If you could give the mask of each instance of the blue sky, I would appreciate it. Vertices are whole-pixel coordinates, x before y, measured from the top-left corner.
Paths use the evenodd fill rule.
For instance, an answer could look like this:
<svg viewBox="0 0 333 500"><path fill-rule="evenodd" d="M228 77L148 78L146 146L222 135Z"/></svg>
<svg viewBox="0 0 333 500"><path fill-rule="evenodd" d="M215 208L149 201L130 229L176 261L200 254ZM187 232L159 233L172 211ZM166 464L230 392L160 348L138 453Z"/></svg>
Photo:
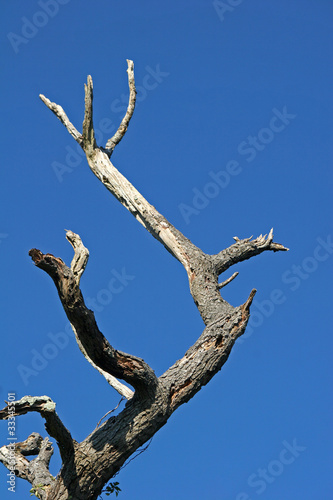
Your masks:
<svg viewBox="0 0 333 500"><path fill-rule="evenodd" d="M138 95L137 108L125 138L114 152L113 163L159 211L206 253L215 253L233 243L232 237L258 236L274 227L275 240L290 248L290 253L265 253L235 267L240 276L223 290L223 296L234 306L244 303L252 288L258 288L247 333L238 341L222 371L190 402L177 410L146 451L118 475L122 500L210 499L227 500L307 500L332 498L332 343L330 311L332 302L333 227L331 222L332 164L332 69L330 49L332 42L332 3L328 1L251 0L143 2L98 0L93 4L76 0L30 1L14 0L2 5L1 28L2 52L2 163L0 189L2 205L0 221L2 352L0 398L4 401L10 391L18 396L48 394L57 404L58 413L76 440L83 440L105 413L116 406L120 397L84 359L75 343L51 278L33 266L27 252L34 247L63 258L69 265L72 253L63 229L79 232L91 255L81 284L84 297L93 303L99 327L115 347L144 358L159 376L194 343L204 326L190 295L185 271L95 179L67 131L38 98L39 92L61 105L80 131L84 108L83 84L90 73L94 82L94 121L103 145L119 124L127 97L126 57L134 60ZM27 415L17 419L17 438L23 441L33 430L46 435L40 415ZM6 486L6 469L1 469L0 498L12 498ZM17 498L29 498L29 484L18 479ZM50 469L56 475L60 461L56 451ZM1 445L6 444L8 426L1 424ZM108 288L111 279L118 276L118 294Z"/></svg>

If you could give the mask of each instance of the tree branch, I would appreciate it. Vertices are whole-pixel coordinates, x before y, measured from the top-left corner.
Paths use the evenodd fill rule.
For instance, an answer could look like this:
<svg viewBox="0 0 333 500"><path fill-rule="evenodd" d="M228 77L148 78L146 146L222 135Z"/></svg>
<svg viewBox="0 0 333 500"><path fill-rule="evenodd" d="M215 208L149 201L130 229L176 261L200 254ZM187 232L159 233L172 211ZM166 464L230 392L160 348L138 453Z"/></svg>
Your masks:
<svg viewBox="0 0 333 500"><path fill-rule="evenodd" d="M61 121L68 131L77 142L82 146L83 139L82 136L70 121L62 107L51 101L42 94L40 94L39 97L44 103L57 117Z"/></svg>
<svg viewBox="0 0 333 500"><path fill-rule="evenodd" d="M75 256L69 269L62 260L50 254L43 254L40 250L34 249L30 250L29 254L32 258L36 266L42 269L50 275L56 285L61 302L74 331L80 349L89 362L105 376L105 372L112 377L106 377L109 383L122 395L128 398L134 394L126 387L119 383L113 384L113 376L124 380L135 388L141 396L152 397L156 389L157 379L152 369L141 359L114 349L99 330L93 312L86 307L79 286L79 282L88 258L88 251L84 246L79 236L67 230L67 238L74 248Z"/></svg>
<svg viewBox="0 0 333 500"><path fill-rule="evenodd" d="M233 275L223 282L218 284L218 288L221 289L224 287L232 281L238 276L239 272L235 272Z"/></svg>
<svg viewBox="0 0 333 500"><path fill-rule="evenodd" d="M83 148L86 154L90 154L96 146L93 124L93 109L92 105L93 101L93 84L92 79L90 75L88 75L87 80L87 85L85 85L85 112L83 124L83 134L82 132L83 140Z"/></svg>
<svg viewBox="0 0 333 500"><path fill-rule="evenodd" d="M86 352L83 347L80 341L77 339L80 349L84 356L91 365L105 378L109 385L115 389L119 394L128 400L132 398L134 394L134 392L124 384L122 383L116 378L100 368L91 360Z"/></svg>
<svg viewBox="0 0 333 500"><path fill-rule="evenodd" d="M33 476L33 480L32 484L38 492L45 491L44 487L50 485L54 479L49 470L49 463L54 451L50 441L48 437L43 439L41 445L40 450L37 457L30 462L29 468Z"/></svg>
<svg viewBox="0 0 333 500"><path fill-rule="evenodd" d="M38 494L41 499L46 499L47 490L54 480L54 478L49 471L49 463L54 450L47 436L44 440L38 433L33 433L23 442L0 447L0 460L10 473L20 478L27 480L33 487L31 491ZM30 461L24 457L31 455L37 455L37 457Z"/></svg>
<svg viewBox="0 0 333 500"><path fill-rule="evenodd" d="M107 142L105 148L107 153L111 156L117 144L121 141L125 134L127 130L130 121L134 112L136 100L136 91L134 75L134 64L132 60L127 59L127 63L128 67L127 71L128 75L129 93L129 102L127 110L125 115L116 133Z"/></svg>
<svg viewBox="0 0 333 500"><path fill-rule="evenodd" d="M76 234L69 230L66 230L66 238L72 246L74 250L74 256L71 263L71 269L73 274L76 279L77 286L79 285L81 277L83 273L88 262L89 257L89 253L88 249L84 246L80 237Z"/></svg>
<svg viewBox="0 0 333 500"><path fill-rule="evenodd" d="M106 142L106 149L96 147L93 125L93 83L89 75L85 89L85 116L83 124L83 136L72 130L70 122L60 106L43 99L84 149L89 166L94 174L116 198L184 267L187 272L191 294L205 324L206 328L191 348L158 379L150 367L141 359L115 350L98 329L93 312L86 308L80 289L80 279L86 266L89 254L78 235L67 230L66 237L75 250L70 269L61 259L34 249L29 252L35 264L51 276L57 288L61 302L74 331L79 346L86 359L114 386L113 376L124 380L135 388L135 394L123 385L119 391L123 395L129 390L126 396L129 400L119 415L110 418L99 426L80 444L73 441L74 453L62 468L56 480L49 490L49 498L74 498L80 491L80 498L97 498L106 482L118 472L126 460L164 425L175 409L192 398L221 368L227 359L237 338L244 333L249 317L250 309L256 290L252 290L246 302L240 306L233 307L221 297L220 289L232 281L238 273L219 284L218 276L232 265L267 250L287 250L284 246L273 242L273 232L255 239L236 239L235 244L215 255L206 254L189 240L159 213L114 166L109 159L115 147L123 137L133 114L135 102L134 62L128 60L128 76L130 91L128 110L116 134ZM35 437L33 442L23 447L26 452L37 449L41 440ZM29 396L32 406L50 404L45 396L35 400ZM50 454L46 451L43 455L45 464ZM27 459L20 453L21 460ZM58 432L51 427L52 433Z"/></svg>
<svg viewBox="0 0 333 500"><path fill-rule="evenodd" d="M288 251L289 249L278 243L273 243L273 227L267 235L261 235L252 241L252 237L241 240L237 237L234 237L236 243L213 256L213 261L216 268L216 272L220 274L236 263L246 260L267 250L274 251Z"/></svg>
<svg viewBox="0 0 333 500"><path fill-rule="evenodd" d="M18 443L15 444L15 450L20 453L24 456L38 455L39 451L40 451L43 440L42 436L38 433L32 433L25 441Z"/></svg>
<svg viewBox="0 0 333 500"><path fill-rule="evenodd" d="M208 325L193 346L189 348L185 355L166 371L159 379L164 390L169 396L169 409L170 413L176 410L179 406L188 401L205 385L209 382L214 375L219 371L227 360L235 342L245 331L246 326L250 316L249 312L256 290L252 290L248 299L243 305L232 309L227 312L222 314Z"/></svg>
<svg viewBox="0 0 333 500"><path fill-rule="evenodd" d="M23 415L29 412L39 412L46 422L44 427L50 436L56 439L62 459L64 460L73 453L73 440L69 431L64 425L55 410L56 404L47 396L41 396L37 397L25 396L19 400L10 403L10 407L15 409L15 412L10 414L13 416ZM6 407L0 411L0 420L5 420L9 418L8 407L8 402ZM27 455L29 453L22 453L23 455Z"/></svg>
<svg viewBox="0 0 333 500"><path fill-rule="evenodd" d="M40 96L42 100L56 115L86 152L88 163L93 172L105 186L136 218L151 234L165 246L168 251L188 269L189 265L186 250L186 245L199 252L203 253L194 245L156 210L112 164L109 159L110 153L123 137L134 111L136 95L134 76L134 62L127 59L128 69L128 78L130 93L128 109L115 135L107 141L106 149L96 147L94 138L92 110L93 94L93 83L90 75L85 86L85 116L83 124L83 136L74 128L61 106L50 102L44 95Z"/></svg>
<svg viewBox="0 0 333 500"><path fill-rule="evenodd" d="M17 477L24 479L32 483L33 479L30 472L29 467L30 462L20 453L15 450L16 445L9 445L0 447L0 462L11 472L13 471ZM17 443L18 446L21 443Z"/></svg>
<svg viewBox="0 0 333 500"><path fill-rule="evenodd" d="M92 171L103 184L132 215L184 266L188 276L191 294L203 320L207 325L217 317L234 309L223 299L219 291L221 287L218 283L218 276L233 264L249 258L260 253L265 250L287 250L283 245L273 243L272 230L267 237L261 236L251 242L251 238L243 240L236 239L237 243L216 255L211 256L204 253L189 240L152 206L114 166L109 159L109 152L101 148L91 147L86 153L88 164ZM113 138L108 141L108 145L115 145L114 138L121 138L133 113L135 101L134 67L132 61L128 61L128 71L130 91L129 107L124 119L124 127L121 126ZM87 77L90 83L86 89L86 105L85 116L90 117L84 120L89 125L90 136L92 124L92 84L91 77Z"/></svg>

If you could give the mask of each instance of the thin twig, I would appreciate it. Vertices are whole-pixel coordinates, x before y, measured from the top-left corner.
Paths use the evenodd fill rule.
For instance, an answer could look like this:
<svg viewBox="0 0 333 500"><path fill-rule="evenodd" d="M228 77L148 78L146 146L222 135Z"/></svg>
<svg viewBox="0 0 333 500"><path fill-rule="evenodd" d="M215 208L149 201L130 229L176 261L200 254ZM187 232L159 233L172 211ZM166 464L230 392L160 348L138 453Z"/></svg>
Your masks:
<svg viewBox="0 0 333 500"><path fill-rule="evenodd" d="M153 439L153 437L148 441L147 445L136 453L136 455L135 455L124 464L114 476L114 477L118 475L120 472L122 470L129 465L130 461L131 462L148 449Z"/></svg>
<svg viewBox="0 0 333 500"><path fill-rule="evenodd" d="M112 413L119 407L121 403L121 402L126 398L122 397L119 402L117 406L112 410L108 411L99 421L96 426L96 430L98 428L102 420L108 415Z"/></svg>

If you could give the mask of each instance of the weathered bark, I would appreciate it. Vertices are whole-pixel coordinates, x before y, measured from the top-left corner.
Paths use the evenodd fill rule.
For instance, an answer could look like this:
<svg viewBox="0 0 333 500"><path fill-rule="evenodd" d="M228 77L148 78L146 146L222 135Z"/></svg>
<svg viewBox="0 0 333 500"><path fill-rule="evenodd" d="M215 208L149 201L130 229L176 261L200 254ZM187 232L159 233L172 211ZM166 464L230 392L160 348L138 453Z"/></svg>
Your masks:
<svg viewBox="0 0 333 500"><path fill-rule="evenodd" d="M115 349L99 330L93 312L86 307L80 288L80 279L87 263L89 253L78 235L70 231L65 234L74 249L74 258L69 268L61 259L34 249L29 252L36 266L48 273L55 283L61 302L74 331L79 347L86 358L127 401L125 408L119 415L110 418L98 427L81 443L76 443L55 412L55 405L47 396L33 397L28 396L14 403L16 416L21 415L29 411L37 411L46 419L46 431L57 441L63 463L57 478L53 479L48 472L48 464L51 454L49 441L33 433L26 442L17 444L15 450L17 475L29 481L34 486L42 484L37 491L44 500L66 500L70 498L79 500L96 499L103 487L120 469L127 459L165 424L170 416L179 406L188 401L218 372L226 361L237 338L244 333L249 317L249 309L256 291L252 290L244 304L237 307L232 306L221 297L220 290L234 279L238 272L219 284L218 277L231 266L267 250L275 251L288 250L283 245L273 242L273 232L255 239L249 238L241 240L235 236L236 243L215 255L206 254L189 240L158 212L111 163L110 158L116 146L124 136L134 110L136 93L133 61L128 61L128 77L130 93L128 110L116 134L102 147L97 146L94 135L92 106L93 98L93 84L90 75L85 88L85 112L82 136L74 127L61 107L41 95L42 100L56 115L85 152L89 166L95 175L105 186L134 216L184 267L188 276L190 292L206 326L200 337L184 356L158 378L150 366L141 359ZM0 460L9 468L8 447L1 447ZM33 453L39 456L30 463L25 457ZM8 418L8 406L0 414L0 419ZM134 392L118 380L118 378L133 386Z"/></svg>

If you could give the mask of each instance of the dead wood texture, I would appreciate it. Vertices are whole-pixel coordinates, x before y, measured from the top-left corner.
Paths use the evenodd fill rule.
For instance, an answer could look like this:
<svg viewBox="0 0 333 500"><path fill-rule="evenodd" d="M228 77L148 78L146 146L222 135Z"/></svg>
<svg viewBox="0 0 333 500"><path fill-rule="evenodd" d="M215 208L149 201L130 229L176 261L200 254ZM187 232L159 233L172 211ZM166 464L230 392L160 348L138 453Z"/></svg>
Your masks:
<svg viewBox="0 0 333 500"><path fill-rule="evenodd" d="M158 379L152 368L140 358L117 350L98 328L93 311L86 307L80 288L80 279L87 263L89 254L78 235L69 230L65 234L74 251L74 257L69 268L59 257L32 248L29 253L34 263L51 277L57 289L62 305L74 331L79 348L85 357L127 401L125 408L118 416L111 417L98 427L81 443L75 442L55 411L55 403L46 396L35 397L27 396L18 401L8 403L0 413L2 419L38 411L45 420L46 431L57 442L63 463L57 478L52 478L48 466L53 450L49 438L33 433L24 442L16 444L14 450L5 445L0 450L0 461L19 477L29 481L42 500L96 500L104 485L114 476L129 457L159 430L178 407L192 398L221 368L226 361L236 340L244 333L249 317L250 306L256 291L252 290L245 303L235 308L222 298L220 290L236 277L237 272L219 284L219 276L235 264L266 251L287 251L283 245L273 242L273 232L257 238L236 239L234 244L215 255L206 254L189 240L156 210L114 166L110 160L116 146L124 136L134 111L136 94L133 61L128 61L129 104L127 111L115 135L108 140L104 147L96 144L93 123L93 82L89 75L85 89L85 110L82 135L73 125L62 108L42 95L41 99L60 120L85 152L90 169L119 202L184 266L188 277L190 292L205 325L203 332L193 346ZM28 461L28 455L36 455L35 459ZM15 412L9 412L9 405Z"/></svg>

